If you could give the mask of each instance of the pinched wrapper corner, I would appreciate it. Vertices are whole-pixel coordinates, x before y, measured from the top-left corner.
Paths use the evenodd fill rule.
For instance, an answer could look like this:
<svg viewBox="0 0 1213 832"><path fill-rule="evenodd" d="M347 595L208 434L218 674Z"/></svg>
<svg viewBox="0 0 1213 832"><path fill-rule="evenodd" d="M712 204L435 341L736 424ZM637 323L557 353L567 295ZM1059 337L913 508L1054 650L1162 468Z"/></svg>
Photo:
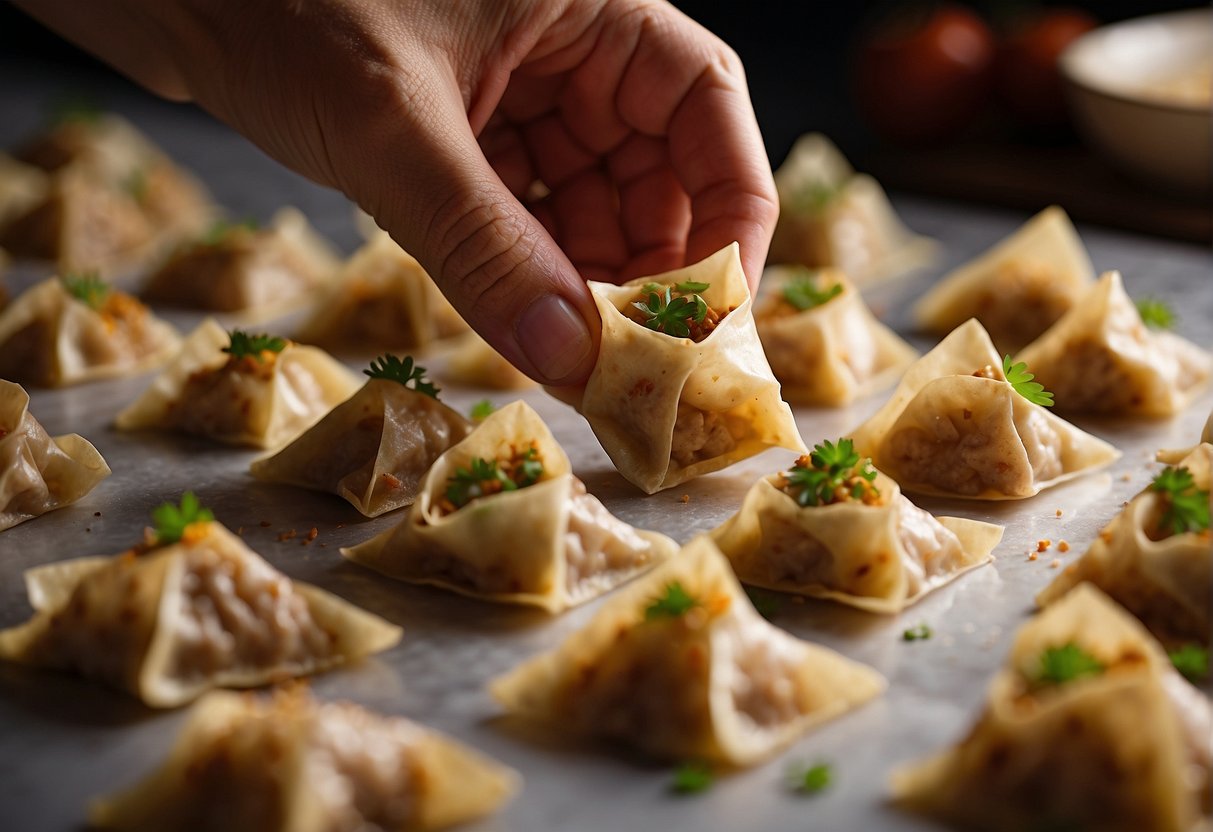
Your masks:
<svg viewBox="0 0 1213 832"><path fill-rule="evenodd" d="M781 398L780 387L768 364L753 320L750 294L740 262L738 245L734 243L694 265L652 277L640 278L620 286L590 281L589 286L603 322L599 358L583 391L558 394L583 414L618 471L634 485L651 494L726 467L775 446L805 451L789 406ZM710 288L700 294L711 308L728 313L701 343L653 331L627 317L625 311L638 296L639 288L652 281L665 286L687 281L710 283Z"/></svg>
<svg viewBox="0 0 1213 832"><path fill-rule="evenodd" d="M75 502L90 492L97 484L111 473L109 466L91 443L74 433L52 438L29 411L29 395L20 385L0 379L0 532L20 523Z"/></svg>
<svg viewBox="0 0 1213 832"><path fill-rule="evenodd" d="M1159 418L1171 416L1183 410L1208 382L1213 369L1213 356L1187 340L1171 332L1148 330L1135 305L1124 289L1120 273L1111 270L1103 275L1058 322L1015 357L1027 363L1040 383L1054 393L1059 411Z"/></svg>
<svg viewBox="0 0 1213 832"><path fill-rule="evenodd" d="M1163 498L1149 486L1139 494L1099 533L1083 557L1068 567L1036 597L1042 608L1060 600L1075 586L1085 581L1092 583L1139 618L1148 629L1165 644L1175 645L1195 641L1210 643L1213 578L1213 539L1208 531L1176 534L1157 540L1151 534L1163 509ZM1196 488L1210 490L1213 465L1213 444L1204 443L1178 462L1192 473Z"/></svg>
<svg viewBox="0 0 1213 832"><path fill-rule="evenodd" d="M1211 718L1209 700L1179 676L1156 641L1126 612L1089 584L1083 584L1020 628L1006 664L991 682L982 716L956 747L893 772L893 798L903 807L969 828L994 832L1021 832L1026 829L1064 827L1116 832L1194 832L1209 812ZM1073 643L1106 666L1105 672L1037 690L1031 686L1044 650Z"/></svg>
<svg viewBox="0 0 1213 832"><path fill-rule="evenodd" d="M436 399L390 379L371 379L348 400L337 406L278 453L253 461L249 471L263 481L280 482L337 494L348 501L363 514L371 518L414 502L420 490L423 478L439 455L471 433L471 422Z"/></svg>
<svg viewBox="0 0 1213 832"><path fill-rule="evenodd" d="M168 362L181 347L181 340L173 327L155 316L135 299L111 288L104 306L99 311L73 297L60 279L52 277L31 287L0 313L0 376L42 386L65 386L99 379L135 375Z"/></svg>
<svg viewBox="0 0 1213 832"><path fill-rule="evenodd" d="M120 793L93 802L90 813L91 827L122 832L151 832L186 828L203 832L255 829L259 832L326 832L373 829L382 832L419 832L444 828L493 814L519 790L522 778L513 770L444 735L404 718L381 716L349 702L320 703L299 690L287 690L265 701L249 694L210 692L195 705L166 761L137 784Z"/></svg>
<svg viewBox="0 0 1213 832"><path fill-rule="evenodd" d="M60 562L26 571L25 580L34 616L26 623L0 632L0 659L38 667L72 671L132 694L151 707L178 707L214 687L250 687L323 671L392 647L401 638L401 629L327 592L283 576L220 524L212 522L185 541L141 553L132 551L111 557L89 557Z"/></svg>
<svg viewBox="0 0 1213 832"><path fill-rule="evenodd" d="M1096 277L1089 256L1070 219L1062 209L1054 205L1040 212L1015 232L978 257L945 275L913 308L913 316L922 330L944 335L971 318L979 319L999 348L1005 352L1014 352L1038 337L1072 308Z"/></svg>
<svg viewBox="0 0 1213 832"><path fill-rule="evenodd" d="M1191 446L1186 448L1166 449L1160 449L1156 454L1156 460L1165 464L1175 464L1182 460L1194 451L1197 446ZM1213 445L1213 411L1211 411L1200 434L1199 444L1209 443Z"/></svg>
<svg viewBox="0 0 1213 832"><path fill-rule="evenodd" d="M662 534L635 529L611 515L572 473L569 459L536 412L520 400L493 413L463 441L449 449L434 463L408 516L401 524L358 546L340 550L351 560L399 580L437 586L479 599L536 606L554 614L591 599L675 554L678 545ZM474 456L493 461L535 442L545 475L533 485L476 499L451 514L443 514L437 503L444 497L446 482L458 468L468 468Z"/></svg>
<svg viewBox="0 0 1213 832"><path fill-rule="evenodd" d="M114 424L120 430L160 429L205 436L224 443L274 449L290 441L357 390L360 384L353 374L321 349L290 343L273 359L273 364L248 373L231 363L223 348L229 345L229 335L214 319L207 318L187 337L179 354L136 401L119 413Z"/></svg>
<svg viewBox="0 0 1213 832"><path fill-rule="evenodd" d="M780 488L781 473L759 479L748 492L739 511L710 533L712 538L731 563L741 582L763 588L833 600L875 613L894 614L966 572L993 560L992 552L1002 538L1002 526L954 517L935 517L910 503L893 480L880 473L874 482L884 502L874 505L848 501L821 506L802 506Z"/></svg>
<svg viewBox="0 0 1213 832"><path fill-rule="evenodd" d="M512 364L476 333L470 332L460 337L447 357L447 362L442 377L458 384L470 386L512 391L523 390L537 386L536 382Z"/></svg>
<svg viewBox="0 0 1213 832"><path fill-rule="evenodd" d="M880 674L833 651L795 638L765 621L752 607L724 557L707 536L701 536L652 573L621 591L603 605L587 625L554 650L531 659L490 683L490 692L511 714L553 725L557 730L621 741L657 758L751 765L767 758L808 730L857 707L882 693L887 684ZM675 581L698 603L682 615L645 618L647 609Z"/></svg>
<svg viewBox="0 0 1213 832"><path fill-rule="evenodd" d="M889 386L918 356L918 352L874 317L857 290L841 271L829 269L823 271L824 285L841 285L841 293L820 306L787 314L779 314L783 288L793 279L799 268L775 266L767 269L763 282L763 290L755 304L755 321L763 347L786 400L794 403L842 407L856 399Z"/></svg>
<svg viewBox="0 0 1213 832"><path fill-rule="evenodd" d="M1111 463L1121 455L1113 446L1082 431L1017 393L1002 375L1002 360L981 325L972 319L952 332L934 349L908 369L889 402L850 435L860 456L870 457L876 467L894 479L906 492L989 500L1020 499ZM986 366L995 378L974 376Z"/></svg>

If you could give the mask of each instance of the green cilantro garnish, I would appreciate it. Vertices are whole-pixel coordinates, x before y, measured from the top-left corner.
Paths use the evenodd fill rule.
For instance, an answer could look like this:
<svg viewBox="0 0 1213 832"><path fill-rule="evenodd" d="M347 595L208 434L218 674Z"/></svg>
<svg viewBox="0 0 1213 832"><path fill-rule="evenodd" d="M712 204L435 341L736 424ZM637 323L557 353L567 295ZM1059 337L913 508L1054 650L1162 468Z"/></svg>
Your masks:
<svg viewBox="0 0 1213 832"><path fill-rule="evenodd" d="M670 790L676 793L686 795L700 793L707 790L713 785L714 779L713 773L709 767L703 763L693 762L680 765L675 771L670 786Z"/></svg>
<svg viewBox="0 0 1213 832"><path fill-rule="evenodd" d="M1149 488L1162 495L1165 505L1160 521L1160 526L1175 535L1189 532L1199 532L1210 528L1209 490L1197 488L1192 474L1185 466L1175 467L1167 466L1155 478Z"/></svg>
<svg viewBox="0 0 1213 832"><path fill-rule="evenodd" d="M807 270L803 270L783 286L782 293L784 300L799 311L803 311L823 305L842 293L844 287L839 283L835 283L824 288L818 288L816 273Z"/></svg>
<svg viewBox="0 0 1213 832"><path fill-rule="evenodd" d="M1180 674L1195 684L1209 675L1209 650L1197 644L1186 644L1178 649L1167 653L1171 661Z"/></svg>
<svg viewBox="0 0 1213 832"><path fill-rule="evenodd" d="M259 361L263 360L262 353L266 351L277 353L282 351L287 346L287 341L280 337L273 337L266 334L250 334L241 330L234 330L229 333L230 343L228 347L223 347L222 351L236 358L253 357Z"/></svg>
<svg viewBox="0 0 1213 832"><path fill-rule="evenodd" d="M752 587L746 586L745 591L751 603L762 618L770 621L779 613L781 606L780 599L773 593Z"/></svg>
<svg viewBox="0 0 1213 832"><path fill-rule="evenodd" d="M146 170L142 169L135 169L122 181L122 188L137 202L142 203L146 199L148 188L148 180Z"/></svg>
<svg viewBox="0 0 1213 832"><path fill-rule="evenodd" d="M192 524L210 522L215 519L211 510L201 507L195 492L187 491L182 495L180 505L165 503L152 510L152 519L155 525L156 544L162 546L178 542L182 539L187 527Z"/></svg>
<svg viewBox="0 0 1213 832"><path fill-rule="evenodd" d="M484 399L473 404L469 413L471 421L479 423L492 414L496 409L490 400Z"/></svg>
<svg viewBox="0 0 1213 832"><path fill-rule="evenodd" d="M830 764L822 762L807 766L795 765L789 769L788 777L789 783L792 789L803 794L817 794L829 786L832 780L832 769Z"/></svg>
<svg viewBox="0 0 1213 832"><path fill-rule="evenodd" d="M402 360L393 354L386 354L371 361L369 369L364 369L363 373L372 379L383 379L397 382L404 386L435 399L438 399L439 388L424 378L426 371L424 367L415 365L412 356L405 356Z"/></svg>
<svg viewBox="0 0 1213 832"><path fill-rule="evenodd" d="M506 491L513 491L535 484L544 475L544 468L536 447L531 447L509 464L474 457L467 468L459 467L447 481L445 497L457 510L477 498Z"/></svg>
<svg viewBox="0 0 1213 832"><path fill-rule="evenodd" d="M642 323L646 328L675 337L690 338L690 322L703 323L708 311L708 305L699 294L693 294L689 297L680 296L674 297L668 286L663 293L656 291L648 293L646 300L633 302L633 307L640 311L644 318Z"/></svg>
<svg viewBox="0 0 1213 832"><path fill-rule="evenodd" d="M1007 381L1014 389L1018 393L1030 402L1039 405L1049 407L1053 406L1054 400L1053 394L1045 390L1041 383L1033 381L1035 375L1027 371L1027 366L1025 362L1012 363L1010 355L1005 355L1003 361L1003 371Z"/></svg>
<svg viewBox="0 0 1213 832"><path fill-rule="evenodd" d="M74 298L94 310L99 310L103 306L110 291L109 285L101 279L96 271L90 271L76 274L68 274L62 277L61 281L66 291Z"/></svg>
<svg viewBox="0 0 1213 832"><path fill-rule="evenodd" d="M204 234L197 241L204 246L212 246L220 244L232 233L239 230L245 230L254 231L258 229L258 222L250 217L243 220L234 222L224 219L216 220Z"/></svg>
<svg viewBox="0 0 1213 832"><path fill-rule="evenodd" d="M872 483L877 475L869 459L861 459L854 449L852 440L844 437L835 444L827 440L815 446L809 455L800 457L792 468L784 474L785 483L783 487L802 507L826 505L848 499L862 500L867 493L878 497L879 491Z"/></svg>
<svg viewBox="0 0 1213 832"><path fill-rule="evenodd" d="M924 622L916 625L903 631L902 637L904 641L910 642L920 640L929 640L933 635L933 630Z"/></svg>
<svg viewBox="0 0 1213 832"><path fill-rule="evenodd" d="M699 602L684 589L679 581L671 581L664 589L664 594L646 607L645 612L645 620L650 621L662 618L676 618L682 616L693 608L699 606Z"/></svg>
<svg viewBox="0 0 1213 832"><path fill-rule="evenodd" d="M797 191L792 199L794 209L799 212L815 214L823 211L838 194L842 188L818 181L808 184Z"/></svg>
<svg viewBox="0 0 1213 832"><path fill-rule="evenodd" d="M1157 330L1171 329L1176 325L1177 317L1172 307L1166 302L1156 298L1141 298L1134 303L1143 322L1147 327Z"/></svg>
<svg viewBox="0 0 1213 832"><path fill-rule="evenodd" d="M681 294L691 294L700 293L706 291L710 288L710 283L706 282L685 281L683 282L675 283L673 287L674 291Z"/></svg>
<svg viewBox="0 0 1213 832"><path fill-rule="evenodd" d="M1048 648L1040 656L1039 668L1035 681L1043 685L1060 685L1084 676L1100 675L1105 669L1103 663L1074 643L1068 643L1063 646Z"/></svg>

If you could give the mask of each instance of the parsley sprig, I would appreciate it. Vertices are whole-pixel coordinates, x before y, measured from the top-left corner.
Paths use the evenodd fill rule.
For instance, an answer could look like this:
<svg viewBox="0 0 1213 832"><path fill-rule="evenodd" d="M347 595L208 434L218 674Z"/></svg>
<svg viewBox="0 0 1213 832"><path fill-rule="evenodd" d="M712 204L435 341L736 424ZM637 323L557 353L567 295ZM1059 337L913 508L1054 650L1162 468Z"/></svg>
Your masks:
<svg viewBox="0 0 1213 832"><path fill-rule="evenodd" d="M1209 650L1195 643L1185 645L1173 651L1169 651L1168 656L1179 673L1195 684L1209 675Z"/></svg>
<svg viewBox="0 0 1213 832"><path fill-rule="evenodd" d="M918 624L903 631L902 640L909 642L921 640L929 640L933 635L933 631L929 625L924 622Z"/></svg>
<svg viewBox="0 0 1213 832"><path fill-rule="evenodd" d="M708 289L708 284L696 283L685 283L672 287L666 287L663 291L649 291L645 300L632 302L633 307L640 311L643 317L642 323L646 328L675 337L686 338L691 336L690 323L703 323L708 311L708 305L698 292ZM689 294L689 297L683 295L673 296L673 290L681 286L704 287Z"/></svg>
<svg viewBox="0 0 1213 832"><path fill-rule="evenodd" d="M1162 495L1165 505L1160 521L1160 527L1175 535L1191 532L1199 532L1210 528L1209 490L1197 488L1192 474L1186 466L1175 467L1167 466L1156 476L1149 488Z"/></svg>
<svg viewBox="0 0 1213 832"><path fill-rule="evenodd" d="M211 509L202 507L196 494L191 491L187 491L182 495L180 504L165 503L152 510L152 516L157 545L163 546L179 542L184 535L186 528L192 524L211 522L215 519Z"/></svg>
<svg viewBox="0 0 1213 832"><path fill-rule="evenodd" d="M698 762L683 763L675 770L670 785L670 790L675 793L685 795L696 794L707 790L714 784L714 775L712 771L706 764Z"/></svg>
<svg viewBox="0 0 1213 832"><path fill-rule="evenodd" d="M827 788L832 783L832 766L824 761L810 765L793 765L788 771L788 781L790 786L794 791L807 795L816 794Z"/></svg>
<svg viewBox="0 0 1213 832"><path fill-rule="evenodd" d="M1160 330L1173 329L1177 321L1177 316L1172 307L1166 302L1156 298L1140 298L1135 303L1137 310L1144 324L1151 329Z"/></svg>
<svg viewBox="0 0 1213 832"><path fill-rule="evenodd" d="M1007 380L1016 392L1032 403L1043 406L1050 407L1054 405L1054 397L1052 393L1045 390L1042 384L1033 380L1036 376L1029 372L1025 362L1012 363L1010 354L1004 356L1003 363L1003 372Z"/></svg>
<svg viewBox="0 0 1213 832"><path fill-rule="evenodd" d="M1106 666L1092 655L1074 643L1070 642L1061 646L1048 648L1041 654L1035 681L1041 685L1061 685L1082 677L1099 675L1104 672Z"/></svg>
<svg viewBox="0 0 1213 832"><path fill-rule="evenodd" d="M372 360L368 369L364 369L362 373L373 379L383 379L397 382L404 386L435 399L438 399L439 388L425 378L426 368L415 364L412 356L406 356L402 359L392 354L386 354L376 359Z"/></svg>
<svg viewBox="0 0 1213 832"><path fill-rule="evenodd" d="M62 277L61 281L66 291L74 298L94 310L98 310L102 308L110 292L110 286L102 280L96 270L82 273L68 274Z"/></svg>
<svg viewBox="0 0 1213 832"><path fill-rule="evenodd" d="M879 490L872 484L877 474L868 458L861 459L850 438L842 438L835 444L828 440L816 445L809 455L800 457L792 468L784 474L784 490L796 499L801 507L828 505L848 499L862 500L867 493L879 497Z"/></svg>
<svg viewBox="0 0 1213 832"><path fill-rule="evenodd" d="M679 581L673 581L665 586L662 596L651 602L645 609L645 620L650 621L665 618L677 618L688 612L693 608L699 606L699 601L687 592Z"/></svg>
<svg viewBox="0 0 1213 832"><path fill-rule="evenodd" d="M229 332L230 344L221 350L236 358L252 357L259 361L263 361L262 354L266 352L280 353L287 345L287 341L280 337L276 337L265 334L251 334L239 329Z"/></svg>
<svg viewBox="0 0 1213 832"><path fill-rule="evenodd" d="M470 419L474 422L479 423L495 412L496 408L489 399L483 399L473 404L469 412Z"/></svg>
<svg viewBox="0 0 1213 832"><path fill-rule="evenodd" d="M782 291L783 299L790 305L800 311L811 309L825 304L842 293L843 289L841 283L836 283L822 287L818 285L818 273L807 270L802 270L784 285Z"/></svg>
<svg viewBox="0 0 1213 832"><path fill-rule="evenodd" d="M525 488L538 482L544 473L544 466L538 455L538 449L532 446L510 463L504 464L500 461L474 457L467 467L458 467L453 475L448 478L444 496L457 510L475 499L497 493Z"/></svg>

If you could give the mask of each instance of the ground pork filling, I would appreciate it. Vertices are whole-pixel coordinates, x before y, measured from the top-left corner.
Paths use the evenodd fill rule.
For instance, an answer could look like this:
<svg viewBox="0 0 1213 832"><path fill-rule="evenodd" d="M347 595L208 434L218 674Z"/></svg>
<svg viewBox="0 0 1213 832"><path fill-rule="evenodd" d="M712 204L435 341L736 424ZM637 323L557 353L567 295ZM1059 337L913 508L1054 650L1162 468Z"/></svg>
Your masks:
<svg viewBox="0 0 1213 832"><path fill-rule="evenodd" d="M745 619L736 615L720 622L720 637L729 641L734 665L730 673L729 686L734 708L758 729L773 729L806 714L808 702L798 692L794 680L796 667L802 658L793 654L785 640L778 638L762 620L756 617Z"/></svg>
<svg viewBox="0 0 1213 832"><path fill-rule="evenodd" d="M917 507L902 496L899 507L898 539L906 556L901 559L906 579L906 595L911 598L919 594L923 589L925 582L935 576L953 571L962 560L964 553L959 540L956 535L942 525L929 513Z"/></svg>
<svg viewBox="0 0 1213 832"><path fill-rule="evenodd" d="M1068 410L1095 413L1116 413L1139 410L1143 403L1143 387L1127 372L1119 359L1106 345L1087 339L1068 342L1065 346L1065 358L1038 372L1038 379L1055 395L1058 406Z"/></svg>
<svg viewBox="0 0 1213 832"><path fill-rule="evenodd" d="M671 446L671 459L684 469L699 462L718 457L731 451L737 444L729 429L723 413L701 410L681 401L678 405Z"/></svg>
<svg viewBox="0 0 1213 832"><path fill-rule="evenodd" d="M584 591L611 585L618 573L630 571L648 562L652 554L652 546L630 526L609 513L597 498L587 493L583 483L574 477L569 500L568 526L565 534L566 586L570 594L575 596Z"/></svg>
<svg viewBox="0 0 1213 832"><path fill-rule="evenodd" d="M1018 349L1036 338L1064 315L1072 305L1071 293L1058 278L1052 265L1036 261L1013 260L1002 265L988 285L975 299L973 316L978 318L1000 349Z"/></svg>

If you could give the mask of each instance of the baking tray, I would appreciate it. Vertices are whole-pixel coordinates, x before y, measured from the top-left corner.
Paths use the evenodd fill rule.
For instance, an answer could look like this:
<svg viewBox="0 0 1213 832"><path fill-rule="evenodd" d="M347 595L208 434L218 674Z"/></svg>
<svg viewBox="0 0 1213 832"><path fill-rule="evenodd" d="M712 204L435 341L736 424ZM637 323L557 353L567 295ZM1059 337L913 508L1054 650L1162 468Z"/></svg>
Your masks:
<svg viewBox="0 0 1213 832"><path fill-rule="evenodd" d="M400 521L403 511L368 521L338 497L255 482L246 471L256 453L168 435L114 433L113 416L146 386L152 375L32 394L32 411L52 434L80 432L101 450L115 472L79 503L0 534L0 627L12 626L30 615L20 574L29 567L77 556L114 553L136 541L152 507L191 488L257 551L292 578L313 582L404 627L401 645L358 666L313 678L318 697L354 700L382 713L404 715L451 734L521 771L525 789L504 811L468 830L691 830L734 829L923 830L941 827L894 811L885 801L888 771L960 737L977 715L988 682L1041 588L1084 551L1097 532L1151 476L1155 449L1192 445L1213 403L1208 390L1181 416L1158 422L1078 421L1080 426L1114 443L1125 455L1112 467L1021 502L989 503L936 499L916 501L928 510L1005 524L995 564L975 570L896 617L873 616L832 603L783 598L773 621L780 627L875 667L891 681L888 692L876 701L803 737L767 764L720 778L708 793L680 798L669 791L671 769L608 746L540 732L503 718L484 688L487 681L537 652L553 647L590 617L602 600L557 617L393 582L341 559L338 547L359 542ZM187 711L154 712L123 695L69 676L0 664L0 829L35 832L80 828L91 797L126 786L159 763L172 743ZM354 242L348 207L340 196L304 183L265 159L215 123L133 97L122 107L177 157L198 171L236 215L268 216L280 203L303 203L317 226L349 249ZM666 492L645 497L618 476L580 416L534 389L522 395L546 419L590 490L623 520L686 541L734 512L752 481L791 462L792 453L776 450ZM1213 255L1199 247L1081 228L1097 268L1121 268L1130 293L1168 299L1180 310L1180 332L1208 349L1213 343ZM1026 215L900 197L895 203L910 226L943 241L947 253L937 268L869 291L869 302L894 328L906 333L906 306L939 274L1017 228ZM885 401L886 390L844 409L794 411L806 443L842 436ZM785 784L790 764L830 762L835 780L826 792L810 797L796 795ZM500 405L519 396L444 385L443 399L461 411L485 397ZM1042 538L1068 541L1071 550L1027 558ZM905 642L902 631L923 622L934 631L930 641ZM10 276L9 290L21 289L43 274L34 267ZM201 316L167 315L185 329ZM441 353L425 359L441 380ZM300 539L314 526L319 534L311 544Z"/></svg>

